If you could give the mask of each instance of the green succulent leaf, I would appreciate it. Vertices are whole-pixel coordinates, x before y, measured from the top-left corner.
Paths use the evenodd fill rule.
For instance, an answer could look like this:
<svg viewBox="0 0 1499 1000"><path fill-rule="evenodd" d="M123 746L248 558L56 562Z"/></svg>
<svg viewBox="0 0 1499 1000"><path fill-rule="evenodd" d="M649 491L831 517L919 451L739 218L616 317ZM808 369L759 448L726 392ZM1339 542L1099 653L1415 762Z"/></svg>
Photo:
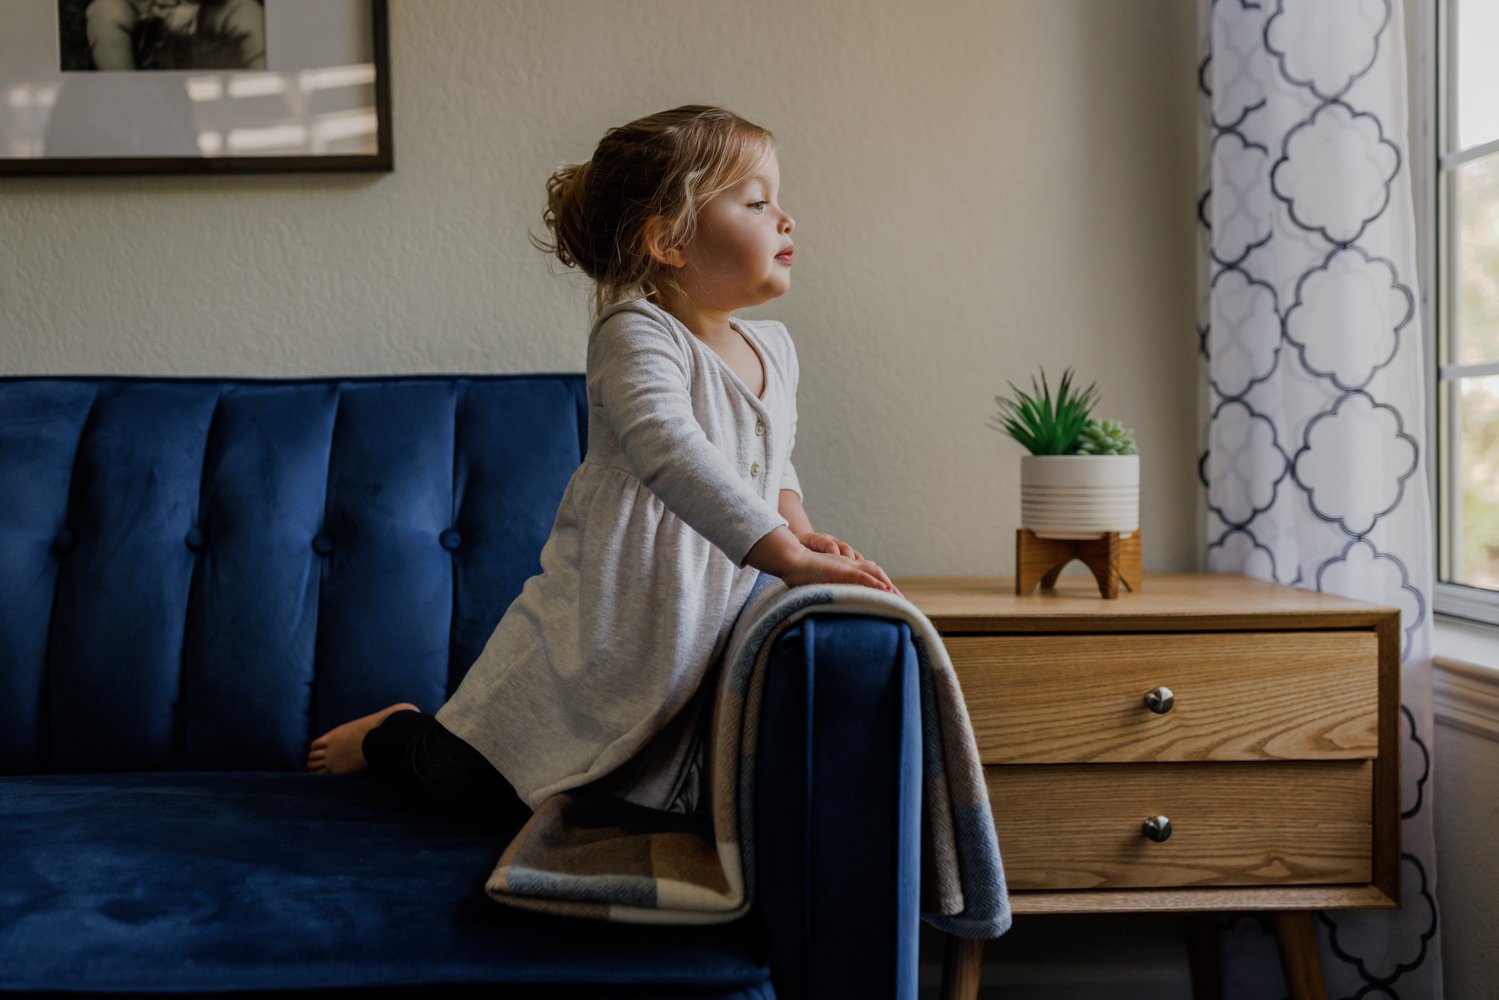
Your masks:
<svg viewBox="0 0 1499 1000"><path fill-rule="evenodd" d="M1054 400L1042 367L1040 386L1032 376L1032 393L1027 393L1010 383L1014 398L995 396L1000 412L992 426L1007 433L1035 455L1059 455L1075 453L1083 431L1088 424L1090 413L1097 401L1096 382L1080 393L1072 388L1073 371L1070 367L1064 372Z"/></svg>
<svg viewBox="0 0 1499 1000"><path fill-rule="evenodd" d="M1079 435L1077 453L1087 455L1122 455L1137 454L1132 431L1124 427L1116 421L1108 420L1090 420Z"/></svg>

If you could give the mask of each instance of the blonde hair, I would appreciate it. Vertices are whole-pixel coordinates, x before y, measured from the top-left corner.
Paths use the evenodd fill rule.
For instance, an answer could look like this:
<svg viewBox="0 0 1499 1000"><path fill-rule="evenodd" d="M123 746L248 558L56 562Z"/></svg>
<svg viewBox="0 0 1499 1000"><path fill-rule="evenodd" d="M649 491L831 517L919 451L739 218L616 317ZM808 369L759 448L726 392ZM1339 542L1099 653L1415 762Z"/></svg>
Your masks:
<svg viewBox="0 0 1499 1000"><path fill-rule="evenodd" d="M695 233L698 214L703 204L752 175L774 148L774 134L725 109L706 105L687 105L653 114L606 131L588 162L562 165L546 182L547 198L543 219L553 238L549 244L530 236L534 246L557 257L567 267L578 267L596 282L591 301L595 318L610 303L639 295L659 303L667 290L681 293L670 266L656 261L651 252L686 245ZM661 220L648 234L646 222L657 215Z"/></svg>

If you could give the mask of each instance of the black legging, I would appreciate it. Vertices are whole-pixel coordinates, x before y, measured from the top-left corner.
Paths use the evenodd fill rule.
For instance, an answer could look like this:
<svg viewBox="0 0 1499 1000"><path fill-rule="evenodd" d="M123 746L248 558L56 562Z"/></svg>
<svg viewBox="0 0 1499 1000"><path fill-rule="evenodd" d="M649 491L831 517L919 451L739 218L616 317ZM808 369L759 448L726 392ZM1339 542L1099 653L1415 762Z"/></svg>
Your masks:
<svg viewBox="0 0 1499 1000"><path fill-rule="evenodd" d="M520 824L533 812L506 779L475 748L446 729L431 714L405 709L394 712L364 736L362 749L371 771L387 777L399 786L430 801L463 811L502 817Z"/></svg>

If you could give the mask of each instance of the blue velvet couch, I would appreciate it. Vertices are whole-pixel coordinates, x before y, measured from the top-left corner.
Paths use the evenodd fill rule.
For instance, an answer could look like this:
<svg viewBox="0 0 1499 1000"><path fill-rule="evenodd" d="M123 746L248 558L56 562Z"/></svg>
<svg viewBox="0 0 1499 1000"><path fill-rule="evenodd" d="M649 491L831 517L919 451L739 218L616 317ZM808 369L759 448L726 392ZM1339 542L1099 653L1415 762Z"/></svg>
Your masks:
<svg viewBox="0 0 1499 1000"><path fill-rule="evenodd" d="M0 992L230 994L289 989L427 996L672 998L915 997L919 867L919 705L911 634L902 622L835 615L807 617L777 642L767 683L756 798L757 897L748 917L712 927L653 927L564 919L511 908L488 899L481 886L513 831L500 820L421 806L369 775L329 777L304 772L308 740L335 724L399 700L433 711L449 696L538 561L566 482L586 451L587 405L581 373L281 380L72 377L0 377Z"/></svg>

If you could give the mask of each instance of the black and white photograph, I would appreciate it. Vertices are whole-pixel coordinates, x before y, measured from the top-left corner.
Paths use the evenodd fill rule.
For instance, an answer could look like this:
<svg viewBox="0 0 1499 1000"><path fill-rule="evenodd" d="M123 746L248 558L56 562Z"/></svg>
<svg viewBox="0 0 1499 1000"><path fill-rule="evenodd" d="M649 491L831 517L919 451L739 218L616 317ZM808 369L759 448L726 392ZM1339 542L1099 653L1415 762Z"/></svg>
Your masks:
<svg viewBox="0 0 1499 1000"><path fill-rule="evenodd" d="M267 67L265 6L261 0L58 0L60 64L61 72L99 71L200 70L263 70Z"/></svg>
<svg viewBox="0 0 1499 1000"><path fill-rule="evenodd" d="M0 175L392 170L387 0L5 0L0 5Z"/></svg>

